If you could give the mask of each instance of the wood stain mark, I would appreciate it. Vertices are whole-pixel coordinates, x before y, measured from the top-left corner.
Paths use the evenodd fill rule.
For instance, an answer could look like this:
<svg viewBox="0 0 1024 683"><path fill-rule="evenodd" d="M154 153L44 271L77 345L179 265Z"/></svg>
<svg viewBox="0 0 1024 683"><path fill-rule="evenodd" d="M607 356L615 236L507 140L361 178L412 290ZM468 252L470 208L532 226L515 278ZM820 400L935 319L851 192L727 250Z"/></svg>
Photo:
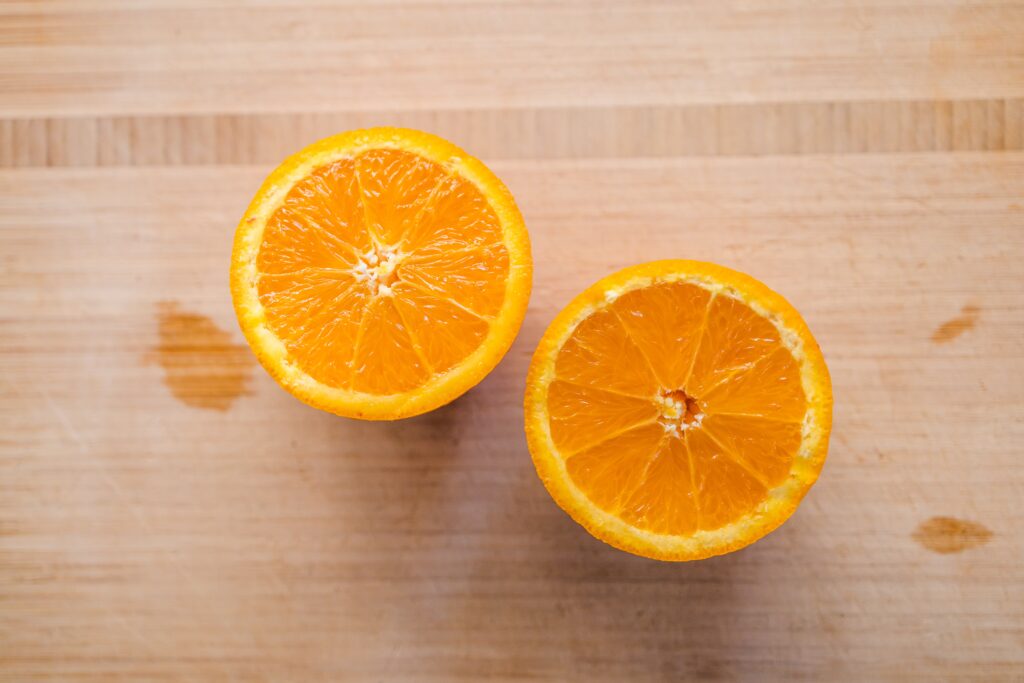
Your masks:
<svg viewBox="0 0 1024 683"><path fill-rule="evenodd" d="M975 548L985 544L993 537L993 533L984 526L976 522L941 516L935 516L921 523L912 534L912 538L925 548L933 552L944 554L958 553L968 549Z"/></svg>
<svg viewBox="0 0 1024 683"><path fill-rule="evenodd" d="M973 328L974 328L980 316L981 309L977 306L973 305L967 305L963 307L960 315L945 322L934 331L931 337L932 341L940 344L949 342Z"/></svg>
<svg viewBox="0 0 1024 683"><path fill-rule="evenodd" d="M254 360L246 346L232 342L230 334L220 328L208 317L182 310L178 302L166 301L157 303L158 344L146 360L157 362L163 369L165 384L176 398L190 406L209 410L226 411L242 394L249 394L248 385Z"/></svg>

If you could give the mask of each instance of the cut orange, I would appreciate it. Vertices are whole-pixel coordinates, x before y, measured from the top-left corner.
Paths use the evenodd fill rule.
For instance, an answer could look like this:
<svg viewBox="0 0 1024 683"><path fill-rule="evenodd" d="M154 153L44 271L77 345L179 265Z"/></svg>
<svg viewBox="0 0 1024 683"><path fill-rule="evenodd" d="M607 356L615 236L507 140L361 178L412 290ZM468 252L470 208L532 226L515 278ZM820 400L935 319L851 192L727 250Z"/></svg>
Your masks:
<svg viewBox="0 0 1024 683"><path fill-rule="evenodd" d="M715 265L691 261L661 261L624 269L591 286L556 317L538 346L529 371L525 407L527 441L540 478L558 504L593 535L618 548L647 557L675 561L699 559L736 550L766 535L789 517L817 477L826 456L831 422L832 395L828 370L818 346L800 315L780 296L749 276Z"/></svg>
<svg viewBox="0 0 1024 683"><path fill-rule="evenodd" d="M308 404L340 415L368 419L395 419L423 413L451 401L479 382L507 352L521 324L529 297L532 269L529 242L523 220L508 190L482 163L437 136L405 129L377 128L345 133L323 140L290 157L266 179L237 227L231 267L231 288L240 326L261 363L284 388Z"/></svg>

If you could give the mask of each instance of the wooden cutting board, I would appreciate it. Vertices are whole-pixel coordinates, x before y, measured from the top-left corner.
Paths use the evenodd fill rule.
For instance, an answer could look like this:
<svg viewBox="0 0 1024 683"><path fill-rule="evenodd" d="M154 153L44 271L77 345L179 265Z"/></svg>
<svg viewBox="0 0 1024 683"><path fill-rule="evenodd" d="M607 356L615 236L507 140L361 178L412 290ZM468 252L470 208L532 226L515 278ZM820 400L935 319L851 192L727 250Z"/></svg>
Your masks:
<svg viewBox="0 0 1024 683"><path fill-rule="evenodd" d="M347 2L341 3L56 0L0 4L0 678L11 681L672 681L695 680L921 681L1024 680L1024 3L927 0L736 2ZM528 357L549 320L576 292L615 268L666 256L712 260L749 272L787 296L806 316L831 365L836 401L831 453L821 479L790 523L744 552L697 563L662 564L619 553L594 540L556 508L534 475L521 430L521 400ZM228 253L234 225L264 175L286 154L330 132L371 124L402 124L439 132L482 158L507 182L520 204L533 238L537 277L526 324L506 360L477 388L445 409L395 425L353 422L311 410L281 391L252 360L235 323L227 291Z"/></svg>

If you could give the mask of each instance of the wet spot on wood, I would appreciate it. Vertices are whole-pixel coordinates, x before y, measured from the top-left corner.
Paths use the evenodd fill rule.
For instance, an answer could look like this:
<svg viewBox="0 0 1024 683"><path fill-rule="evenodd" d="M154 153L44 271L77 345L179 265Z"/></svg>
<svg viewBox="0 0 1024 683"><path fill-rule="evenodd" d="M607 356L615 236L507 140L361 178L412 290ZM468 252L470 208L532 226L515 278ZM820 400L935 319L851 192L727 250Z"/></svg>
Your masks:
<svg viewBox="0 0 1024 683"><path fill-rule="evenodd" d="M177 302L161 302L156 305L159 342L147 359L157 362L164 370L164 382L174 396L185 404L199 408L226 411L239 396L249 393L248 385L254 360L248 348L242 344L234 343L230 334L219 327L206 316L182 310Z"/></svg>
<svg viewBox="0 0 1024 683"><path fill-rule="evenodd" d="M973 305L968 305L963 307L960 315L940 325L933 333L931 338L934 343L947 343L958 337L975 326L980 316L980 308Z"/></svg>
<svg viewBox="0 0 1024 683"><path fill-rule="evenodd" d="M947 554L956 553L983 545L992 538L993 533L984 526L978 523L949 517L937 516L922 522L912 534L914 540L927 549L940 554Z"/></svg>

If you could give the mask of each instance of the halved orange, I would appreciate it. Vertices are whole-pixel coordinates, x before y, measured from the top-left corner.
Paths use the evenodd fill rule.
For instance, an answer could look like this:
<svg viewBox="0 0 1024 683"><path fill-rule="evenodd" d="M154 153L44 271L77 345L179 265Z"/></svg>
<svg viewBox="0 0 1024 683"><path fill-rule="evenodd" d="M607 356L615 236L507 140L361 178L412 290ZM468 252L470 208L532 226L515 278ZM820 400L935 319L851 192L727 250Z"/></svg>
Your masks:
<svg viewBox="0 0 1024 683"><path fill-rule="evenodd" d="M395 419L423 413L449 402L479 382L504 356L520 327L529 299L532 267L528 234L509 190L483 164L444 139L417 131L389 127L347 132L318 142L289 158L266 179L237 227L231 266L231 290L241 329L263 366L284 388L310 405L345 416L369 419Z"/></svg>
<svg viewBox="0 0 1024 683"><path fill-rule="evenodd" d="M677 561L698 559L736 550L766 535L789 517L817 477L825 459L831 423L832 394L829 375L821 351L799 313L780 296L749 276L709 263L675 260L655 262L628 268L599 281L576 298L554 320L538 345L528 375L524 414L528 443L538 474L557 503L594 536L618 548L646 557Z"/></svg>

